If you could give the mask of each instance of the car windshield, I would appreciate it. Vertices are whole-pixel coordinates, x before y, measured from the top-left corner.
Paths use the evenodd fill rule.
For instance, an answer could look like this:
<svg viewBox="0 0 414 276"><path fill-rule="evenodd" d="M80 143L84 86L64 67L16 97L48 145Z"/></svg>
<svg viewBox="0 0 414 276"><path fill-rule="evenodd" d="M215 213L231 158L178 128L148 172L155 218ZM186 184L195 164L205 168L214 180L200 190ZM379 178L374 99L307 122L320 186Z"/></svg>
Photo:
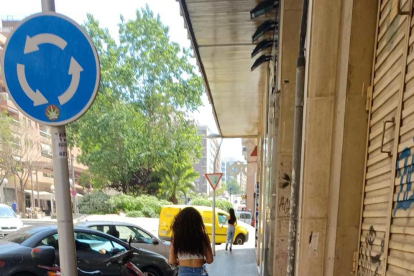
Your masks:
<svg viewBox="0 0 414 276"><path fill-rule="evenodd" d="M17 218L16 214L14 213L12 209L8 207L2 207L4 206L0 207L0 218Z"/></svg>

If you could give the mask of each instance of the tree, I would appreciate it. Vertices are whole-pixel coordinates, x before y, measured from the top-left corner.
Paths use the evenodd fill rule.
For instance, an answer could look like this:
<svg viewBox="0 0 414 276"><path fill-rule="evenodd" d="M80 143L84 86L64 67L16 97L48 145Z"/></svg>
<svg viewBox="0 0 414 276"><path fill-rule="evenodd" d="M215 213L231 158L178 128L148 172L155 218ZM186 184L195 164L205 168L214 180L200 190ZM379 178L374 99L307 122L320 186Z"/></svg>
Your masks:
<svg viewBox="0 0 414 276"><path fill-rule="evenodd" d="M178 202L177 197L177 192L182 192L186 198L189 190L195 190L194 180L199 177L198 173L194 172L192 166L188 165L179 165L175 163L170 163L163 167L159 170L152 174L153 179L157 180L156 184L158 185L160 194L165 196L168 200L175 204Z"/></svg>
<svg viewBox="0 0 414 276"><path fill-rule="evenodd" d="M41 161L41 145L40 140L35 133L35 130L19 122L14 121L6 114L2 114L0 117L0 128L2 129L2 133L0 136L1 143L0 160L4 170L13 174L19 179L19 184L23 200L22 205L24 211L26 207L25 202L25 188L26 184L34 170L40 169L43 165Z"/></svg>
<svg viewBox="0 0 414 276"><path fill-rule="evenodd" d="M93 177L103 186L109 186L125 193L131 192L134 194L151 191L148 187L151 173L160 169L170 163L190 164L200 157L201 145L194 122L188 119L188 113L194 111L201 104L202 80L195 72L195 68L189 61L191 55L189 50L180 48L178 44L170 41L167 27L147 7L136 13L136 19L127 21L121 15L118 42L112 38L107 29L100 28L98 21L89 15L84 27L92 39L100 56L101 76L99 91L95 102L83 117L68 127L71 146L75 144L82 150L78 160L89 167Z"/></svg>
<svg viewBox="0 0 414 276"><path fill-rule="evenodd" d="M241 192L241 188L240 185L235 178L230 177L227 183L227 188L226 188L229 193L234 194L239 194Z"/></svg>
<svg viewBox="0 0 414 276"><path fill-rule="evenodd" d="M219 196L224 194L227 190L227 183L225 182L221 182L220 186L219 187L216 191L216 195Z"/></svg>
<svg viewBox="0 0 414 276"><path fill-rule="evenodd" d="M12 158L13 154L13 142L14 138L12 134L10 126L12 124L12 120L5 112L0 112L0 124L1 128L0 135L0 168L2 171L0 175L0 189L1 189L5 178L12 173L11 169L12 169L13 162Z"/></svg>

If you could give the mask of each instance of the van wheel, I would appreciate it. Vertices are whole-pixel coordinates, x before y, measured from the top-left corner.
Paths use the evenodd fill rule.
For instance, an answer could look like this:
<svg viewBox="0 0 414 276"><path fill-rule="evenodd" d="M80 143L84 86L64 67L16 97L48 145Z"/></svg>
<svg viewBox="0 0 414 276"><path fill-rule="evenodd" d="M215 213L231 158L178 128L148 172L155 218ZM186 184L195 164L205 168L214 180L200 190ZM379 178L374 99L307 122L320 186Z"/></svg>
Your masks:
<svg viewBox="0 0 414 276"><path fill-rule="evenodd" d="M234 242L234 244L239 245L243 245L245 241L245 236L243 234L239 234L236 238Z"/></svg>

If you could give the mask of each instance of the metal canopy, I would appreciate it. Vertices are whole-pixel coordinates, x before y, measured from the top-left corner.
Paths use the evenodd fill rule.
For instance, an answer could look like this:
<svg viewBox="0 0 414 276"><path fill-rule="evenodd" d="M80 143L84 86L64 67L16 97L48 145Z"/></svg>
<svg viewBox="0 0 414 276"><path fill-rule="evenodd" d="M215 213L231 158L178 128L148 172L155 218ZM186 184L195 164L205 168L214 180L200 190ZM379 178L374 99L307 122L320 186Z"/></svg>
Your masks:
<svg viewBox="0 0 414 276"><path fill-rule="evenodd" d="M263 64L254 71L250 70L255 60L250 57L257 44L263 39L269 38L274 32L269 32L253 44L252 36L263 22L276 19L276 9L252 20L250 16L250 11L263 1L257 0L179 0L181 11L185 21L205 84L210 101L213 107L214 114L220 133L223 137L250 137L257 136L260 131L263 94L266 88L267 65ZM271 49L263 49L263 54L269 53Z"/></svg>

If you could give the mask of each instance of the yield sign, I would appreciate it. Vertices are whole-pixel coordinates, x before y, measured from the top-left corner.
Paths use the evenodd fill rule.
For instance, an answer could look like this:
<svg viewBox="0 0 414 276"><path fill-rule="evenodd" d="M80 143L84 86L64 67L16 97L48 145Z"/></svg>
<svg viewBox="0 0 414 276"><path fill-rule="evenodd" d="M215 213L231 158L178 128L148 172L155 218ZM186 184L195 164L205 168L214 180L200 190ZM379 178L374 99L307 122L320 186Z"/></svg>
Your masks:
<svg viewBox="0 0 414 276"><path fill-rule="evenodd" d="M223 174L221 173L213 173L211 174L205 174L205 176L210 184L214 191L216 189L218 185Z"/></svg>

